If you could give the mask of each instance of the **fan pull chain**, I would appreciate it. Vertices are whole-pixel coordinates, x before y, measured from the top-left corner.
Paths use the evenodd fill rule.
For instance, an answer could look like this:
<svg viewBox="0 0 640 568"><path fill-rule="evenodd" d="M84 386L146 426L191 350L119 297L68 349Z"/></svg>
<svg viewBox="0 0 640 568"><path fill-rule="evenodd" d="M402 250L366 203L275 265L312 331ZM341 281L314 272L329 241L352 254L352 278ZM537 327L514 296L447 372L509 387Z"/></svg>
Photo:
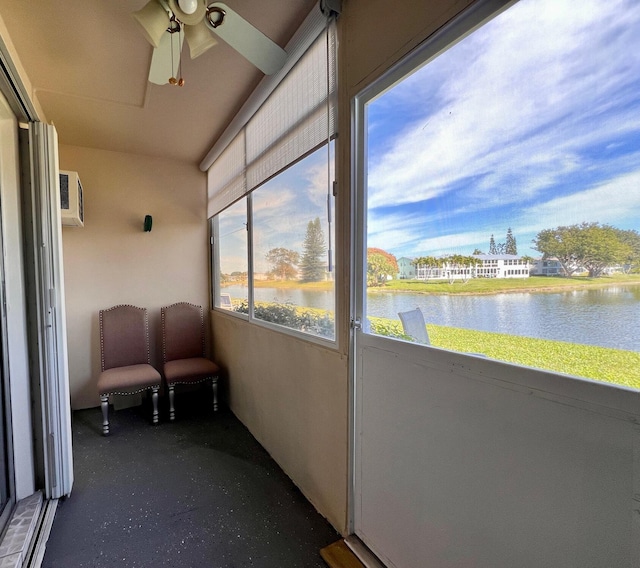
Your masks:
<svg viewBox="0 0 640 568"><path fill-rule="evenodd" d="M173 27L174 21L172 21L169 28L171 45L171 76L168 81L171 85L177 85L177 80L175 77L174 54L174 36L175 30Z"/></svg>
<svg viewBox="0 0 640 568"><path fill-rule="evenodd" d="M174 34L176 33L181 34L181 24L174 18L172 18L168 30L170 34L171 44L171 63L172 71L171 69L172 76L168 79L169 84L174 85L183 86L185 82L181 76L178 80L176 77L176 71L174 57ZM180 41L180 35L178 35L179 49L179 54L178 69L181 70L181 53L182 51Z"/></svg>
<svg viewBox="0 0 640 568"><path fill-rule="evenodd" d="M179 56L179 64L180 78L179 78L177 83L179 87L183 87L185 82L181 74L182 70L182 58L181 60L182 49L180 45ZM178 32L182 34L182 31ZM180 35L179 37L179 43L180 41Z"/></svg>

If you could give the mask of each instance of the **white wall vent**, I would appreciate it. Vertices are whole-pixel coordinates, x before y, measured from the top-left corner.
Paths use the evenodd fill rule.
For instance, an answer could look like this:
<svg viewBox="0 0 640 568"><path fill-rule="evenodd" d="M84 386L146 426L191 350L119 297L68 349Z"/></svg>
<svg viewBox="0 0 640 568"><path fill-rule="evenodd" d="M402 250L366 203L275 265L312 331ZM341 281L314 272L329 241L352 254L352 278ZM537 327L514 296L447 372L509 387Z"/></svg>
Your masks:
<svg viewBox="0 0 640 568"><path fill-rule="evenodd" d="M84 227L84 214L83 189L77 172L60 170L60 193L61 215L62 225Z"/></svg>

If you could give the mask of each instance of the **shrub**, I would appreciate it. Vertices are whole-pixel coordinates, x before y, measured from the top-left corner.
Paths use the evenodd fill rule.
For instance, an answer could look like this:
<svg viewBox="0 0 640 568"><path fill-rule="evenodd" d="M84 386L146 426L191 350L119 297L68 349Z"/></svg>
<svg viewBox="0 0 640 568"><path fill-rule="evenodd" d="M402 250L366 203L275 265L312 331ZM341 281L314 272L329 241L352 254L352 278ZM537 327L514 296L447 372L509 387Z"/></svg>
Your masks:
<svg viewBox="0 0 640 568"><path fill-rule="evenodd" d="M282 303L278 302L271 303L256 303L254 310L254 316L258 319L316 335L322 337L333 339L334 335L335 326L333 318L329 312L309 309L300 308L289 302ZM236 312L248 314L249 312L247 300L246 300L234 308Z"/></svg>
<svg viewBox="0 0 640 568"><path fill-rule="evenodd" d="M411 336L405 335L400 321L382 318L370 317L368 319L371 333L384 336L402 339L409 341L415 341Z"/></svg>

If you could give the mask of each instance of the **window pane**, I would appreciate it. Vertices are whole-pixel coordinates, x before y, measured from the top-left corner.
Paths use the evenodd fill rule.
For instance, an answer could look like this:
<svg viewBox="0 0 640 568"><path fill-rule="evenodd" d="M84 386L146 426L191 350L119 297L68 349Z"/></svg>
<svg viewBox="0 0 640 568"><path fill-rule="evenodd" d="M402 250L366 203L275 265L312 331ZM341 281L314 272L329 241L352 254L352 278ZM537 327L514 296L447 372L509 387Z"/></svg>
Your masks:
<svg viewBox="0 0 640 568"><path fill-rule="evenodd" d="M246 197L217 214L217 236L219 279L215 290L219 291L216 303L218 307L246 312L248 299L248 265L247 208Z"/></svg>
<svg viewBox="0 0 640 568"><path fill-rule="evenodd" d="M636 2L584 2L578 12L570 0L522 0L406 78L367 106L368 282L367 314L372 332L405 338L398 313L421 308L431 345L623 385L640 388L640 357L636 326L640 319L640 40L640 4Z"/></svg>
<svg viewBox="0 0 640 568"><path fill-rule="evenodd" d="M332 260L333 225L331 217L331 192L329 180L333 180L333 173L328 171L328 163L333 164L333 144L320 149L278 175L252 194L253 237L253 278L255 306L254 311L255 318L329 339L334 339L334 288Z"/></svg>

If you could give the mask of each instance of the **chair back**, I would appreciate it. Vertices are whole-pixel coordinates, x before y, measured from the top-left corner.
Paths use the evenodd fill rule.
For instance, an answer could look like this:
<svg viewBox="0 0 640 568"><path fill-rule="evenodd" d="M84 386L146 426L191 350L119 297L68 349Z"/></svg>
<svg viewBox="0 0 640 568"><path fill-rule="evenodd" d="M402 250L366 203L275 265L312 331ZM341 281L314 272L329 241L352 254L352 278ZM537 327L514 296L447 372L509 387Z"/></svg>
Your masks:
<svg viewBox="0 0 640 568"><path fill-rule="evenodd" d="M204 356L204 320L202 307L184 302L161 308L162 341L163 353L163 362Z"/></svg>
<svg viewBox="0 0 640 568"><path fill-rule="evenodd" d="M101 367L102 371L112 368L139 364L150 363L148 318L147 309L129 305L119 305L99 312L101 359Z"/></svg>
<svg viewBox="0 0 640 568"><path fill-rule="evenodd" d="M416 342L428 345L430 345L430 342L423 314L419 307L416 309L398 313L402 324L405 335L412 337Z"/></svg>

